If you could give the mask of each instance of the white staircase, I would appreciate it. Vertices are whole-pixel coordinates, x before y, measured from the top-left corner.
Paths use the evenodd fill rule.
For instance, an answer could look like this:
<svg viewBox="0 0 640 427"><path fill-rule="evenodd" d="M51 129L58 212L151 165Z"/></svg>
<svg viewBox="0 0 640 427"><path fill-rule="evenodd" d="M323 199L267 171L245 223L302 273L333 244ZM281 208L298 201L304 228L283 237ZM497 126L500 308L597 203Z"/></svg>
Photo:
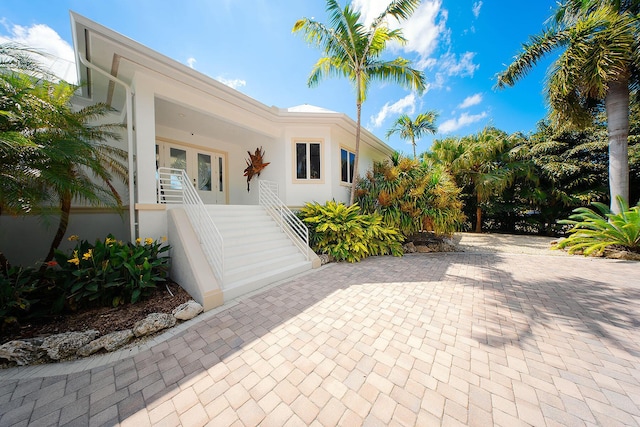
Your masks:
<svg viewBox="0 0 640 427"><path fill-rule="evenodd" d="M312 265L282 230L279 225L261 205L206 205L206 210L224 239L224 259L223 286L224 300L227 301L277 281L311 269Z"/></svg>

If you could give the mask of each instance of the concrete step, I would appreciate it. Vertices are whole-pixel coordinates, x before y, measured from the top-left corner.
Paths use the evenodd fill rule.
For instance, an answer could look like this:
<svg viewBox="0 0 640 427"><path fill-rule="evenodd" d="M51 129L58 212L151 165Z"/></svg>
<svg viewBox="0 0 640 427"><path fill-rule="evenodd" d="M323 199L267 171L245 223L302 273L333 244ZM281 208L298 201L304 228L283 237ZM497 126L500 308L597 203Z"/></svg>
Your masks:
<svg viewBox="0 0 640 427"><path fill-rule="evenodd" d="M222 234L224 242L225 249L234 248L240 246L244 246L255 243L262 242L278 241L286 237L285 234L278 229L273 229L269 230L252 233L248 233L241 230L237 231L230 231Z"/></svg>
<svg viewBox="0 0 640 427"><path fill-rule="evenodd" d="M250 217L263 215L265 211L261 206L257 205L206 205L207 212L215 219L217 218L222 219L227 218Z"/></svg>
<svg viewBox="0 0 640 427"><path fill-rule="evenodd" d="M257 240L245 241L237 240L234 245L229 245L225 244L225 256L228 258L236 257L245 253L256 253L273 251L283 247L294 246L292 242L285 238L283 233L279 233L282 235L282 239Z"/></svg>
<svg viewBox="0 0 640 427"><path fill-rule="evenodd" d="M223 238L236 238L246 236L250 237L254 235L265 234L272 234L276 233L280 234L284 234L281 230L279 226L272 221L261 223L253 223L247 224L240 222L234 226L223 226L221 227L216 224Z"/></svg>
<svg viewBox="0 0 640 427"><path fill-rule="evenodd" d="M229 250L225 254L225 270L228 271L241 267L247 268L253 264L256 260L265 261L272 260L276 262L283 257L298 254L299 252L298 248L286 241L276 246L271 247L267 250L257 250L251 246L247 246L244 251L239 251L235 253L229 253Z"/></svg>
<svg viewBox="0 0 640 427"><path fill-rule="evenodd" d="M207 211L223 236L225 251L225 268L223 284L224 299L228 300L275 282L311 269L312 265L291 241L276 222L262 207L255 205L207 205Z"/></svg>
<svg viewBox="0 0 640 427"><path fill-rule="evenodd" d="M225 268L224 283L226 288L232 284L246 279L249 280L253 277L259 276L271 270L278 270L287 266L296 264L300 262L306 261L304 257L301 253L296 253L285 256L282 256L276 259L257 259L252 262L248 260L247 264L232 268Z"/></svg>

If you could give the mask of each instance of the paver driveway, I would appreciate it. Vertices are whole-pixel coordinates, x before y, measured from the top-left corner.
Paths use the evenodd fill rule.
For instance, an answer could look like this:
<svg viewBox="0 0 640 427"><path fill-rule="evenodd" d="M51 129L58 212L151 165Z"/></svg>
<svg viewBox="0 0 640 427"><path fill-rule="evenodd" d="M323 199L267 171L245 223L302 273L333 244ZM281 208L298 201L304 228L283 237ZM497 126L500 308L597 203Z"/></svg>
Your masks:
<svg viewBox="0 0 640 427"><path fill-rule="evenodd" d="M607 260L498 253L450 253L371 258L357 264L333 264L245 299L192 325L184 332L133 357L82 372L43 378L8 379L8 370L0 384L0 425L170 425L345 425L495 425L512 427L520 425L640 425L640 263Z"/></svg>

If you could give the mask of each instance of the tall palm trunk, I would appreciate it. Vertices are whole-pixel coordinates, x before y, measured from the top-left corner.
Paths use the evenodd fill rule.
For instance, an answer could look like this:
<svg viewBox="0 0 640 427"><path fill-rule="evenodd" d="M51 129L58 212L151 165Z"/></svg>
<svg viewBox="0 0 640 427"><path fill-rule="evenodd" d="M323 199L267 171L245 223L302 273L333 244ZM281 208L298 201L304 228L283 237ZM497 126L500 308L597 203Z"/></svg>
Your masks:
<svg viewBox="0 0 640 427"><path fill-rule="evenodd" d="M477 205L476 210L476 223L475 232L477 233L481 233L482 231L482 214L481 199L480 195L477 195L477 199L476 201Z"/></svg>
<svg viewBox="0 0 640 427"><path fill-rule="evenodd" d="M59 246L67 230L69 220L72 197L71 192L66 192L60 195L60 218L57 230L52 242L48 253L41 267L41 272L46 268L46 263L53 260L54 252Z"/></svg>
<svg viewBox="0 0 640 427"><path fill-rule="evenodd" d="M418 159L417 158L416 151L416 146L415 139L416 138L412 137L412 141L413 149L414 160Z"/></svg>
<svg viewBox="0 0 640 427"><path fill-rule="evenodd" d="M356 142L354 163L353 176L351 177L352 181L351 188L350 200L349 205L354 205L356 187L357 183L356 177L358 176L359 152L361 133L361 110L362 106L361 102L357 102L357 119L356 138Z"/></svg>
<svg viewBox="0 0 640 427"><path fill-rule="evenodd" d="M610 83L605 99L609 144L609 180L611 203L611 211L615 213L620 213L620 209L616 200L617 196L622 197L628 204L629 200L629 172L628 149L629 115L629 89L627 80L623 80Z"/></svg>

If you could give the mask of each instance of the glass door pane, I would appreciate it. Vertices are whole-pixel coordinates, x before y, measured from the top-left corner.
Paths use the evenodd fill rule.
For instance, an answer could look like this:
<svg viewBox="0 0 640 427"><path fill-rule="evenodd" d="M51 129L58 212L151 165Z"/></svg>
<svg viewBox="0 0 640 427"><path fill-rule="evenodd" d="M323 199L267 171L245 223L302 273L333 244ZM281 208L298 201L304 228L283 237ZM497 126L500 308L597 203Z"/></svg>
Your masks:
<svg viewBox="0 0 640 427"><path fill-rule="evenodd" d="M187 171L187 151L178 148L170 147L169 152L169 168L181 169ZM175 189L181 189L182 187L181 183L182 177L174 174L172 174L170 182L171 182L171 187Z"/></svg>
<svg viewBox="0 0 640 427"><path fill-rule="evenodd" d="M212 191L212 171L211 156L206 154L198 153L197 158L197 168L198 172L197 183L197 188L201 191Z"/></svg>
<svg viewBox="0 0 640 427"><path fill-rule="evenodd" d="M187 154L186 150L170 147L170 167L178 169L187 170Z"/></svg>
<svg viewBox="0 0 640 427"><path fill-rule="evenodd" d="M222 157L218 157L218 178L219 184L218 186L219 192L223 193L224 191L224 187L223 166L223 159Z"/></svg>

